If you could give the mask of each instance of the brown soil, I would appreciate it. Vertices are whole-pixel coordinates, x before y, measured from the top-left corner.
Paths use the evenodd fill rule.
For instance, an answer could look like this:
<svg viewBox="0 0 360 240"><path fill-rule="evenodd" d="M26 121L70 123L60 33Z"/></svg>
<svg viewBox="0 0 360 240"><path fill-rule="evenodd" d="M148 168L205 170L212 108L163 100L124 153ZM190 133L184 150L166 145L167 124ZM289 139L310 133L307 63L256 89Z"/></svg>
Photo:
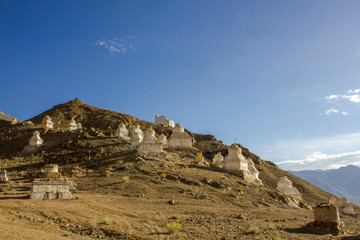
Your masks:
<svg viewBox="0 0 360 240"><path fill-rule="evenodd" d="M120 122L124 122L127 126L137 123L144 128L150 126L159 134L163 133L169 136L171 132L170 128L158 126L131 116L87 105L75 100L56 106L50 110L31 119L32 123L26 122L0 128L0 167L9 170L10 182L0 184L0 231L1 239L207 239L360 239L359 216L341 216L346 226L345 233L335 236L329 232L305 226L313 220L313 214L310 210L291 207L280 201L275 193L276 183L285 174L303 195L305 202L312 206L326 201L332 195L289 173L278 168L275 164L263 160L243 147L244 154L253 158L264 186L256 186L245 182L238 176L223 172L210 166L213 155L220 151L226 156L228 147L210 135L191 134L196 141L194 148L175 151L167 149L164 155L156 157L140 157L134 152L130 152L128 142L110 135ZM28 176L29 169L42 165L49 160L50 154L71 155L74 162L60 163L60 170L67 179L74 182L79 192L70 200L31 200L27 198L31 188L31 180ZM35 129L39 130L44 141L44 146L33 154L28 155L20 153ZM61 130L67 126L69 120L73 117L84 125L84 130L70 133ZM46 131L40 128L40 124L45 115L49 115L55 124L56 129ZM165 227L166 222L171 221L181 223L181 229L178 233L170 235ZM199 152L203 152L206 162L202 162L195 156ZM82 158L80 152L89 152L91 159Z"/></svg>

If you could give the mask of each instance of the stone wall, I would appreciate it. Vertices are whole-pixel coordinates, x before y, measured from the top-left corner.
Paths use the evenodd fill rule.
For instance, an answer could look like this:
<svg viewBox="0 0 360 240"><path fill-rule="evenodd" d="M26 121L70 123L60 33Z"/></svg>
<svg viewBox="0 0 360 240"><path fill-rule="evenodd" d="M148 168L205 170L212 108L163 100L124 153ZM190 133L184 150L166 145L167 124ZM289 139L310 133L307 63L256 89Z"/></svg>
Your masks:
<svg viewBox="0 0 360 240"><path fill-rule="evenodd" d="M174 127L175 125L173 120L168 120L164 115L160 116L159 115L155 115L155 124L157 124L167 126Z"/></svg>
<svg viewBox="0 0 360 240"><path fill-rule="evenodd" d="M30 198L33 199L46 199L50 200L55 199L68 199L72 198L71 188L73 188L72 184L71 182L55 181L34 181L32 185L32 190L30 194Z"/></svg>
<svg viewBox="0 0 360 240"><path fill-rule="evenodd" d="M338 212L338 207L330 204L321 204L313 208L314 212L314 220L313 225L319 227L327 229L333 232L337 233L341 232L344 226L343 222L340 219L339 210Z"/></svg>

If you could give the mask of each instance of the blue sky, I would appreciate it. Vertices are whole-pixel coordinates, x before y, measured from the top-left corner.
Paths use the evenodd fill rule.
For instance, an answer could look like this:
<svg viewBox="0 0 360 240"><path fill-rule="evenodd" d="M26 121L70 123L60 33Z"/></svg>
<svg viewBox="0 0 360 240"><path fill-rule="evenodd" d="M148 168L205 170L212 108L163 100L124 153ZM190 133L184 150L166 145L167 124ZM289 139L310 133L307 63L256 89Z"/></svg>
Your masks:
<svg viewBox="0 0 360 240"><path fill-rule="evenodd" d="M333 168L350 164L360 165L360 101L359 97L360 81L360 27L360 1L229 1L196 0L192 1L29 1L0 0L0 77L1 81L0 110L21 120L26 120L56 105L77 97L88 104L133 115L152 122L155 114L163 114L193 132L212 134L227 144L238 142L263 158L279 163L280 167L288 169L304 169Z"/></svg>

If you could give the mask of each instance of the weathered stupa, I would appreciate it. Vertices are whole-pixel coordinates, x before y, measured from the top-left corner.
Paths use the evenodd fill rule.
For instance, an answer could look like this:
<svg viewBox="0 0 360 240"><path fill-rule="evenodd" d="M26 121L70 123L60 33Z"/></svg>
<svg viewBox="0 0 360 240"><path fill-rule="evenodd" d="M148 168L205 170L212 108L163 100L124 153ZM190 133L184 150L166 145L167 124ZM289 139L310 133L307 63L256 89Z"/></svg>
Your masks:
<svg viewBox="0 0 360 240"><path fill-rule="evenodd" d="M284 176L278 181L277 186L277 190L282 194L288 197L290 197L292 198L298 202L302 201L302 196L300 192L299 192L297 188L293 187L292 182L285 176Z"/></svg>
<svg viewBox="0 0 360 240"><path fill-rule="evenodd" d="M341 221L340 216L338 209L338 207L331 204L321 204L313 208L314 212L314 221L312 224L315 226L330 230L332 233L336 234L340 233L343 229L345 224Z"/></svg>
<svg viewBox="0 0 360 240"><path fill-rule="evenodd" d="M167 138L163 133L158 137L160 138L158 138L160 142L161 142L163 146L167 146L168 142Z"/></svg>
<svg viewBox="0 0 360 240"><path fill-rule="evenodd" d="M353 205L346 199L348 198L343 197L339 199L333 196L329 199L329 203L333 205L338 207L341 212L346 215L352 215L356 214Z"/></svg>
<svg viewBox="0 0 360 240"><path fill-rule="evenodd" d="M23 150L25 152L32 152L36 150L42 145L43 141L40 136L40 133L38 131L34 131L33 134L33 135L29 140L29 145L25 146Z"/></svg>
<svg viewBox="0 0 360 240"><path fill-rule="evenodd" d="M155 132L153 129L149 128L145 130L144 137L138 147L138 153L141 155L152 153L159 153L163 152L162 145L162 144L155 136Z"/></svg>
<svg viewBox="0 0 360 240"><path fill-rule="evenodd" d="M46 115L44 119L43 118L42 126L43 128L48 129L53 129L54 124L51 119L50 116Z"/></svg>
<svg viewBox="0 0 360 240"><path fill-rule="evenodd" d="M173 148L191 148L192 146L192 139L190 135L186 132L185 133L184 128L177 123L172 131L172 135L170 137L168 141L168 147Z"/></svg>
<svg viewBox="0 0 360 240"><path fill-rule="evenodd" d="M133 128L131 132L131 143L130 150L133 150L137 148L140 143L143 139L143 133L141 129L140 130L140 125L136 124Z"/></svg>
<svg viewBox="0 0 360 240"><path fill-rule="evenodd" d="M128 138L129 136L129 132L126 127L124 123L120 123L118 127L115 131L115 134L113 134L117 137L124 138Z"/></svg>
<svg viewBox="0 0 360 240"><path fill-rule="evenodd" d="M222 168L222 163L224 159L224 158L221 153L222 152L218 152L214 157L212 161L213 161L213 165L214 165L219 168Z"/></svg>
<svg viewBox="0 0 360 240"><path fill-rule="evenodd" d="M247 160L242 154L242 149L236 144L232 144L230 148L228 150L228 155L226 156L224 161L222 161L222 168L227 171L232 172L240 173L245 181L257 184L262 184L261 180L258 178L259 173L254 164L251 158L247 158Z"/></svg>
<svg viewBox="0 0 360 240"><path fill-rule="evenodd" d="M74 118L72 118L69 124L69 126L68 130L71 131L76 131L78 128L78 126Z"/></svg>
<svg viewBox="0 0 360 240"><path fill-rule="evenodd" d="M131 135L135 134L133 133L138 133L140 135L141 139L141 141L144 135L142 130L141 129L139 124L135 124L131 130Z"/></svg>

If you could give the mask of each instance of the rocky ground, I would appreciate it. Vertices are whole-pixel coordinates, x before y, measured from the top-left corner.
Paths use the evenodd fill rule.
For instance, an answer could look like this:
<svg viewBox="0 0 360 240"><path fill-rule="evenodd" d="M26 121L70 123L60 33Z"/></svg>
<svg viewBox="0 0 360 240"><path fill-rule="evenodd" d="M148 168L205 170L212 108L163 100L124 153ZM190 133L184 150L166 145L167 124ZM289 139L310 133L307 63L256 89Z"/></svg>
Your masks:
<svg viewBox="0 0 360 240"><path fill-rule="evenodd" d="M305 202L313 206L326 201L332 195L260 158L243 147L243 154L253 158L264 186L258 186L247 183L238 176L224 172L211 166L211 158L220 150L225 156L228 147L210 135L202 135L190 133L196 141L193 149L173 150L167 149L162 156L142 157L129 150L129 142L110 135L120 122L124 122L127 126L139 123L143 129L150 126L159 134L171 135L171 129L140 120L131 116L86 105L78 100L74 100L56 107L26 122L0 127L0 168L8 169L10 181L0 185L0 231L1 239L248 239L360 239L359 215L350 216L340 215L346 226L344 233L335 236L329 232L307 226L313 219L313 212L308 209L291 207L279 198L275 190L277 181L285 174L302 193ZM78 191L71 200L31 200L27 198L31 188L31 179L28 174L34 168L50 161L59 161L59 169L66 179L73 181ZM33 154L20 153L35 130L39 130L44 141L43 147ZM85 126L83 130L70 133L65 130L67 122L74 117ZM48 114L56 125L54 130L41 129L40 122ZM174 234L169 234L166 224L170 222L179 223L182 229ZM200 151L206 159L198 159Z"/></svg>

